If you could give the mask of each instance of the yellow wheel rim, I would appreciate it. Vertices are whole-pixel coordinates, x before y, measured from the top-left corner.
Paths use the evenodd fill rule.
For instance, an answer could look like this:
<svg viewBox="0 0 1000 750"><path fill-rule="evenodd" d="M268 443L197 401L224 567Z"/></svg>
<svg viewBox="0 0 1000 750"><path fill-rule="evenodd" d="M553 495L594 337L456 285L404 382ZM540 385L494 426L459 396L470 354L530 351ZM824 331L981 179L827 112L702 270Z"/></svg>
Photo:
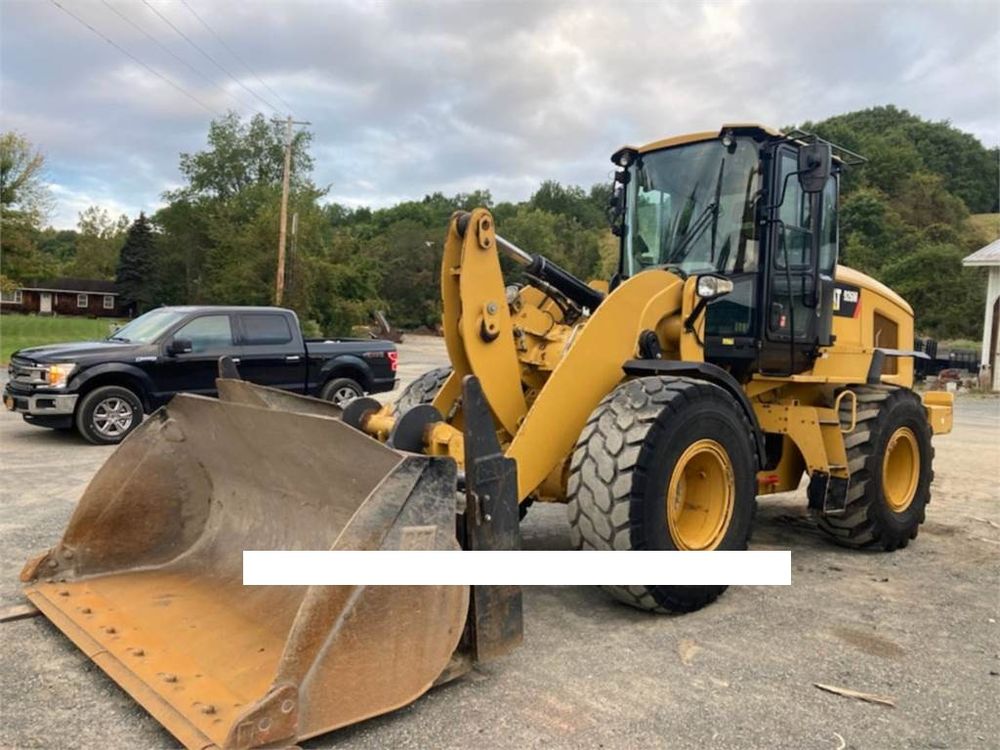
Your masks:
<svg viewBox="0 0 1000 750"><path fill-rule="evenodd" d="M916 494L920 470L920 458L917 439L913 431L907 427L900 427L891 436L887 444L883 459L882 474L882 487L886 502L893 512L903 512L910 506Z"/></svg>
<svg viewBox="0 0 1000 750"><path fill-rule="evenodd" d="M676 547L683 550L712 550L720 544L728 529L733 513L735 501L735 483L732 464L726 451L718 442L708 439L701 439L690 445L680 456L673 471L666 494L666 514L669 533Z"/></svg>

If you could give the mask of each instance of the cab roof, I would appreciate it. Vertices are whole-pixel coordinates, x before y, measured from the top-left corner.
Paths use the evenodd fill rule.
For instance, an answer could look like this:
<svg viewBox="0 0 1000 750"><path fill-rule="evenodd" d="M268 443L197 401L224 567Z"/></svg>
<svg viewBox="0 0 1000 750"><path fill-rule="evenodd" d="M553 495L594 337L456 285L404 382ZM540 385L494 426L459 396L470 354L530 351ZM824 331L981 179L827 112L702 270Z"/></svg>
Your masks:
<svg viewBox="0 0 1000 750"><path fill-rule="evenodd" d="M703 141L711 140L721 137L727 130L740 131L757 131L761 134L773 138L784 137L784 133L768 126L756 123L726 123L718 131L703 131L675 136L655 141L639 146L623 146L639 153L644 153L674 146Z"/></svg>
<svg viewBox="0 0 1000 750"><path fill-rule="evenodd" d="M764 139L787 139L802 145L812 141L816 137L797 128L787 133L772 127L758 123L724 123L718 131L703 131L669 137L638 146L626 145L616 151L612 158L614 162L617 155L626 150L641 154L681 145L712 140L722 137L728 130L735 133L756 135ZM833 149L833 158L835 162L851 165L867 161L863 157L835 144L830 144Z"/></svg>

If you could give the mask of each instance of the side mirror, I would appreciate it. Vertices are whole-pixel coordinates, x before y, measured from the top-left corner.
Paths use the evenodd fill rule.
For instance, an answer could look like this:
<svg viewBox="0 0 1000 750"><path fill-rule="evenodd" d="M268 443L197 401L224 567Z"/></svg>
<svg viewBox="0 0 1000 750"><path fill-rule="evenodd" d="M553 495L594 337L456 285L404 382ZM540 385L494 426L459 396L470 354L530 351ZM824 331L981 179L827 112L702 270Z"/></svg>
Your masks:
<svg viewBox="0 0 1000 750"><path fill-rule="evenodd" d="M167 345L167 354L174 355L189 353L193 351L193 343L190 339L175 338Z"/></svg>
<svg viewBox="0 0 1000 750"><path fill-rule="evenodd" d="M610 197L607 209L607 216L612 233L616 236L621 236L624 222L625 206L625 189L622 181L618 180L616 174L616 178L612 193ZM618 173L625 176L627 182L628 173L623 171Z"/></svg>
<svg viewBox="0 0 1000 750"><path fill-rule="evenodd" d="M815 193L822 192L831 174L832 162L832 150L829 143L819 141L801 147L799 151L798 164L798 178L802 190L807 193Z"/></svg>

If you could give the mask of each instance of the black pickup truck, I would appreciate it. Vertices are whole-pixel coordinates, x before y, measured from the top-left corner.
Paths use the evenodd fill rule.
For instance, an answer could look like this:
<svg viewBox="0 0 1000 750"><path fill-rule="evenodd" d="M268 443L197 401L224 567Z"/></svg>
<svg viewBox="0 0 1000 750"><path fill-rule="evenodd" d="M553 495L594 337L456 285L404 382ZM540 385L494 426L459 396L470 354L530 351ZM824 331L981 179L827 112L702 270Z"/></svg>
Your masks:
<svg viewBox="0 0 1000 750"><path fill-rule="evenodd" d="M341 404L363 394L390 391L396 386L397 352L392 342L367 339L304 340L294 311L271 307L186 307L162 307L140 316L101 341L50 345L21 349L12 355L3 396L4 404L31 424L58 429L77 429L90 443L117 444L140 423L143 415L166 403L175 393L184 392L214 396L218 359L225 354L234 359L244 380L298 393L312 395Z"/></svg>

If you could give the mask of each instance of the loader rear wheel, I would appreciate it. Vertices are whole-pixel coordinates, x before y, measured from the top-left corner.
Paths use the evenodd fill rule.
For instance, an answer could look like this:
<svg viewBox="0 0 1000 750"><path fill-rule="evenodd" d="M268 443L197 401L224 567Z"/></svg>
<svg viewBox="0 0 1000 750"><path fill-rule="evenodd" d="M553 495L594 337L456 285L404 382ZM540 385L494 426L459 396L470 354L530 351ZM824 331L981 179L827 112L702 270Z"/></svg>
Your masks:
<svg viewBox="0 0 1000 750"><path fill-rule="evenodd" d="M434 399L452 372L452 366L444 366L425 372L405 387L393 407L393 416L397 416L418 405L433 403Z"/></svg>
<svg viewBox="0 0 1000 750"><path fill-rule="evenodd" d="M838 515L821 516L818 527L840 545L853 548L873 548L891 551L905 547L915 537L925 518L925 508L930 499L930 485L933 477L932 462L934 453L926 414L918 396L907 388L854 388L857 398L857 417L855 429L845 436L850 477L845 511ZM811 481L808 490L814 505L822 507L822 482ZM841 421L847 425L851 420L849 399L843 399Z"/></svg>
<svg viewBox="0 0 1000 750"><path fill-rule="evenodd" d="M625 382L608 395L593 412L578 441L572 458L568 485L571 538L576 549L619 550L742 550L747 548L755 509L755 459L751 426L737 402L721 387L688 378L646 377ZM684 586L624 585L604 588L617 599L636 608L658 612L691 612L711 603L725 590L726 586Z"/></svg>

